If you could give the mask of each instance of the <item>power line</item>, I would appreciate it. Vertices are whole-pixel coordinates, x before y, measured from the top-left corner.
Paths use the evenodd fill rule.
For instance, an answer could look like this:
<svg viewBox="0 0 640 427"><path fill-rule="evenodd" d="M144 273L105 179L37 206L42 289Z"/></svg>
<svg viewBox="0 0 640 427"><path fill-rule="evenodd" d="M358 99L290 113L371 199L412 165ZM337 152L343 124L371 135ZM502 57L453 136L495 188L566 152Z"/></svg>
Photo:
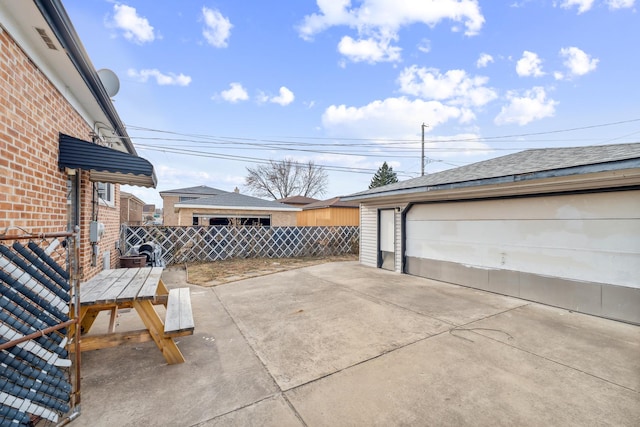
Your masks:
<svg viewBox="0 0 640 427"><path fill-rule="evenodd" d="M193 150L189 148L201 148L208 145L214 146L218 149L231 150L250 150L297 152L371 158L416 158L416 155L408 155L408 153L415 153L421 141L416 139L354 138L332 137L315 137L286 136L274 137L284 139L217 136L204 134L187 133L130 125L128 129L176 136L177 138L142 136L131 136L130 140L141 140L156 141L156 144L134 143L142 149L192 156L215 158L219 159L267 164L273 161L268 159L228 154L213 153L209 151ZM446 138L425 140L424 144L463 143L480 143L499 140L503 143L572 141L567 139L543 139L509 140L515 138L548 135L639 122L640 118L579 127L539 132L497 136ZM530 147L449 146L433 147L425 146L425 153L460 153L502 151L517 151L542 147ZM317 165L329 171L374 174L377 169L324 165ZM460 162L450 162L430 157L430 161L455 166L468 163ZM365 153L355 150L364 148L372 148L384 150L376 153L369 150ZM399 175L412 176L416 173L396 171ZM162 143L182 143L179 147L163 145ZM595 139L582 138L576 140L584 142L597 140ZM612 140L623 138L640 132L635 132ZM197 144L196 146L185 145L184 143ZM316 149L312 147L321 147L326 149ZM349 141L349 143L340 143L340 141ZM331 141L330 145L325 141Z"/></svg>
<svg viewBox="0 0 640 427"><path fill-rule="evenodd" d="M218 159L244 161L250 161L254 163L266 164L270 164L271 160L253 157L210 153L203 151L182 149L180 148L161 147L143 144L137 144L141 149L145 149L153 151L165 152L200 157L216 158ZM348 167L325 165L318 164L318 166L330 171L342 172L361 173L371 174L377 172L378 169L352 167ZM405 171L397 171L395 172L406 176L410 176L410 173Z"/></svg>
<svg viewBox="0 0 640 427"><path fill-rule="evenodd" d="M323 154L345 154L350 153L347 151L335 152L320 150L298 149L287 147L281 147L269 145L243 143L244 146L239 146L237 142L233 141L205 141L181 138L144 137L137 136L130 138L136 140L178 142L194 143L199 145L192 146L188 145L181 145L181 147L190 148L200 147L206 144L216 145L220 148L239 150L251 149L291 151L305 151ZM517 151L542 148L533 146L529 147L494 147L446 146L444 147L425 147L425 151L430 152L462 152L477 151L481 152L492 151ZM371 147L380 148L385 148L384 152L380 152L381 156L390 153L416 152L417 147L393 147L393 149L385 149L388 147L377 145L371 145ZM329 145L333 148L343 146L350 148L360 148L360 145L354 145L341 144L337 145ZM529 140L525 142L544 142L569 141L566 139L558 140ZM640 131L606 141L607 142L640 133ZM580 139L576 141L593 141L601 139ZM308 144L312 146L321 146L326 147L326 144ZM367 156L367 154L361 154L355 153L356 155ZM409 158L415 156L396 156ZM521 141L512 141L515 142L523 142Z"/></svg>
<svg viewBox="0 0 640 427"><path fill-rule="evenodd" d="M539 132L493 136L465 138L456 138L425 140L425 142L433 143L444 142L470 142L488 140L493 140L511 138L520 138L530 136L548 135L583 130L640 122L640 118L625 120L571 128ZM128 129L151 132L163 133L200 138L210 138L228 140L275 142L289 144L293 144L300 143L300 141L286 141L274 139L240 137L218 136L202 134L190 134L158 129L144 127L133 125L126 125ZM356 138L342 137L293 136L276 136L275 138L318 140L349 141L368 141L394 143L421 143L419 139Z"/></svg>

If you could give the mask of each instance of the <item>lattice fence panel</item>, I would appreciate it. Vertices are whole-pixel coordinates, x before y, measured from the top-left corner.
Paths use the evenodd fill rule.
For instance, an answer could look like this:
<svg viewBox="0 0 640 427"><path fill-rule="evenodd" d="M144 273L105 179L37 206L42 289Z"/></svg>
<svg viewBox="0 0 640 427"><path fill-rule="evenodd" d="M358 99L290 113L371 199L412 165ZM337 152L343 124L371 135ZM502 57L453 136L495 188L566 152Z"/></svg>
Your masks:
<svg viewBox="0 0 640 427"><path fill-rule="evenodd" d="M183 263L214 261L236 258L276 258L339 255L358 252L359 226L309 227L255 227L219 226L167 227L145 226L129 226L123 225L121 229L121 246L125 254L132 247L147 242L153 242L162 247L162 256L167 265Z"/></svg>

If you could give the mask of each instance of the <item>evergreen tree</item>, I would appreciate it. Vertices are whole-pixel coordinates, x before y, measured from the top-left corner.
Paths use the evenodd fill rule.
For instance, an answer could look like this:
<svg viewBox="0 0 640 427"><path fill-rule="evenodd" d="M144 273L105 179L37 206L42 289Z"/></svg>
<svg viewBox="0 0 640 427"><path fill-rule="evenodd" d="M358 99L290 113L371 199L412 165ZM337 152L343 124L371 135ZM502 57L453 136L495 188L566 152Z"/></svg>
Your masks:
<svg viewBox="0 0 640 427"><path fill-rule="evenodd" d="M397 174L393 171L393 168L387 165L386 160L373 177L369 186L369 190L370 189L398 182Z"/></svg>

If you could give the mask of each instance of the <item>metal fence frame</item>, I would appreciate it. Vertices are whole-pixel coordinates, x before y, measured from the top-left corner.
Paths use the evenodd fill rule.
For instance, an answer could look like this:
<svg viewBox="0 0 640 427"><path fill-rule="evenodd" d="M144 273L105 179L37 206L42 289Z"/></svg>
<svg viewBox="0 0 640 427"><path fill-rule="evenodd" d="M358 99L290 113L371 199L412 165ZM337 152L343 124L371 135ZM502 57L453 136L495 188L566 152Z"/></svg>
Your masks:
<svg viewBox="0 0 640 427"><path fill-rule="evenodd" d="M162 247L162 256L167 266L174 264L218 261L233 258L278 258L337 255L359 252L359 226L293 227L229 226L136 226L122 225L120 232L120 244L121 252L124 256L132 247L147 242L153 242Z"/></svg>
<svg viewBox="0 0 640 427"><path fill-rule="evenodd" d="M0 380L3 384L3 394L0 402L5 410L0 424L7 422L17 425L26 418L38 425L65 425L80 415L80 361L79 330L76 326L79 308L78 277L78 231L40 234L31 234L19 228L25 234L15 235L0 234L2 287L3 331L12 336L9 342L4 335L0 345L3 361L12 361L3 366ZM66 308L60 308L60 301L66 301Z"/></svg>

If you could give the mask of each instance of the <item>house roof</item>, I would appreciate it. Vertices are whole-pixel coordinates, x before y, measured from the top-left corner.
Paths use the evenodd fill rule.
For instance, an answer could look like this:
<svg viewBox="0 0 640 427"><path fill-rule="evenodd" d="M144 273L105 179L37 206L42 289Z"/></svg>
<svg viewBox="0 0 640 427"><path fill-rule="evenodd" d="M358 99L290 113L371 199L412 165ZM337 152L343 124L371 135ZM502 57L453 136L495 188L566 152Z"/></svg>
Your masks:
<svg viewBox="0 0 640 427"><path fill-rule="evenodd" d="M500 183L532 180L557 176L565 176L640 167L640 143L537 149L528 150L488 160L371 189L346 196L344 200L357 200L412 193L419 191L431 191Z"/></svg>
<svg viewBox="0 0 640 427"><path fill-rule="evenodd" d="M65 9L60 0L37 0L39 1L0 2L0 13L3 27L8 31L34 63L40 68L54 86L66 97L72 96L72 103L79 102L88 123L92 126L100 122L103 126L93 129L107 140L114 149L136 155L135 149L110 97L88 55ZM49 44L45 44L36 29L43 29L49 38Z"/></svg>
<svg viewBox="0 0 640 427"><path fill-rule="evenodd" d="M205 197L208 196L214 196L227 193L229 192L222 190L204 185L192 187L171 190L167 190L160 192L160 195L168 194L172 194L176 195L180 194L187 195L193 195Z"/></svg>
<svg viewBox="0 0 640 427"><path fill-rule="evenodd" d="M213 209L240 210L277 211L300 211L300 208L290 206L278 202L261 199L254 197L233 192L228 192L217 196L206 197L175 204L174 208L190 208Z"/></svg>
<svg viewBox="0 0 640 427"><path fill-rule="evenodd" d="M327 208L335 207L354 208L359 208L359 203L357 202L344 201L339 197L335 197L330 199L319 201L312 203L306 205L302 207L302 210L307 210Z"/></svg>
<svg viewBox="0 0 640 427"><path fill-rule="evenodd" d="M142 205L143 205L143 212L144 210L145 203L141 199L134 195L130 193L124 191L120 191L120 199L131 199Z"/></svg>
<svg viewBox="0 0 640 427"><path fill-rule="evenodd" d="M292 196L276 200L278 202L286 204L295 205L306 205L320 201L317 199L299 195L296 196Z"/></svg>
<svg viewBox="0 0 640 427"><path fill-rule="evenodd" d="M111 150L137 158L136 150L97 71L93 65L65 9L60 0L37 0L39 1L0 2L0 14L2 22L2 30L6 30L29 58L42 72L51 84L73 105L77 112L94 131L90 133L87 128L86 138L90 139L96 137L109 144ZM156 179L152 167L147 177L123 183L155 187ZM94 158L101 157L103 152L98 144L91 144L92 151L86 150L83 155ZM105 171L100 182L118 182L122 176ZM83 169L91 169L78 165ZM119 168L117 163L113 168Z"/></svg>

